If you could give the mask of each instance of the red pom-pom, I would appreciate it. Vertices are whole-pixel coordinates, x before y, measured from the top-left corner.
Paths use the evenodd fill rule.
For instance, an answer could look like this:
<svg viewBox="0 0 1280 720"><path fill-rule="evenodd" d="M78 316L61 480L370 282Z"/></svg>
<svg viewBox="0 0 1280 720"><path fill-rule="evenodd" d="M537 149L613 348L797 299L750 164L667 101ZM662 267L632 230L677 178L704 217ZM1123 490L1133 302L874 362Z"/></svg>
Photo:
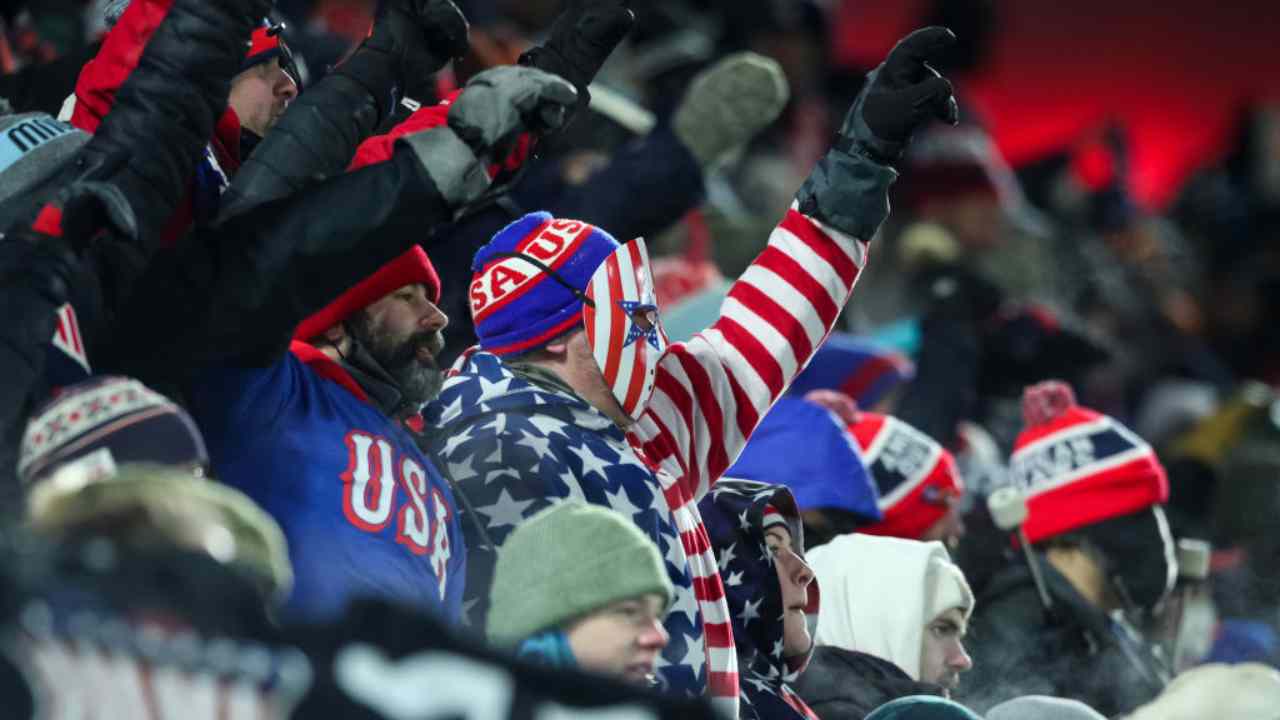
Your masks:
<svg viewBox="0 0 1280 720"><path fill-rule="evenodd" d="M1048 424L1059 418L1070 408L1076 405L1074 393L1068 384L1059 380L1049 380L1026 388L1023 397L1023 413L1025 427L1029 428Z"/></svg>

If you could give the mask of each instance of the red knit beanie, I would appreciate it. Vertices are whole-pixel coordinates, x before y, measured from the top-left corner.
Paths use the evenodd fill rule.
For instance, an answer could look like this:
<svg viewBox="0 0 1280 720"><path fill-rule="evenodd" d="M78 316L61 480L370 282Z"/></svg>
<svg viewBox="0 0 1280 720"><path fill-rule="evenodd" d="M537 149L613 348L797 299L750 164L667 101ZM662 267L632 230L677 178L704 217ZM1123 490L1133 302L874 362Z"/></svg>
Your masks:
<svg viewBox="0 0 1280 720"><path fill-rule="evenodd" d="M858 412L858 421L848 427L858 443L879 493L878 505L883 515L883 521L859 529L859 532L918 540L949 511L951 500L963 494L964 486L952 454L923 432L894 417L868 412Z"/></svg>
<svg viewBox="0 0 1280 720"><path fill-rule="evenodd" d="M1024 429L1017 438L1010 462L1010 476L1027 498L1028 516L1023 527L1029 541L1033 543L1112 518L1123 516L1166 501L1169 493L1167 476L1153 449L1133 432L1109 417L1077 405L1072 390L1064 381L1047 381L1027 388L1023 397Z"/></svg>
<svg viewBox="0 0 1280 720"><path fill-rule="evenodd" d="M425 251L417 245L389 262L376 272L345 292L325 307L303 321L296 329L293 336L295 340L306 341L320 335L330 328L339 324L355 313L398 289L407 285L419 283L425 285L428 299L433 303L439 303L441 289L440 280Z"/></svg>

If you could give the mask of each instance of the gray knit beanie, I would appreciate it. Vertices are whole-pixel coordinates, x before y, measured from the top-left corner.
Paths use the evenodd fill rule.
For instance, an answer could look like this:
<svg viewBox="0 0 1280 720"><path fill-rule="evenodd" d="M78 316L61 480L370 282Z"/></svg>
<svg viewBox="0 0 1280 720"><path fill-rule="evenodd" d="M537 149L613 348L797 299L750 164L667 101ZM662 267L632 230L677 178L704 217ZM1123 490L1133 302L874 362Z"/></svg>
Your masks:
<svg viewBox="0 0 1280 720"><path fill-rule="evenodd" d="M57 171L89 139L90 135L45 113L22 113L18 114L0 114L0 203L34 187Z"/></svg>
<svg viewBox="0 0 1280 720"><path fill-rule="evenodd" d="M1040 695L1028 695L1009 700L993 707L986 715L987 720L1106 720L1104 716L1085 704L1076 700L1066 699Z"/></svg>
<svg viewBox="0 0 1280 720"><path fill-rule="evenodd" d="M552 628L614 602L651 593L665 597L664 612L674 600L674 591L662 558L653 542L622 515L603 507L567 500L535 514L516 528L498 552L487 619L487 635L492 644L509 647L542 630Z"/></svg>

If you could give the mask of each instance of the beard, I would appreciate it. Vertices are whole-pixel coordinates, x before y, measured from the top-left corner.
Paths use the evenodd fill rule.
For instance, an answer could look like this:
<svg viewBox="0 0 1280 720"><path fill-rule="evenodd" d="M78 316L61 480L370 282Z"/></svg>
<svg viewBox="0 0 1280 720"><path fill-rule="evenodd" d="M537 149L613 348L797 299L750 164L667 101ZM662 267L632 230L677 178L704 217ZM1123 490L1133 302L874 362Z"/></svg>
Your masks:
<svg viewBox="0 0 1280 720"><path fill-rule="evenodd" d="M444 374L436 364L435 359L444 347L443 335L438 331L421 331L405 337L397 337L379 327L375 327L366 314L362 311L351 317L348 327L352 338L366 349L369 354L391 378L406 400L418 407L433 399L439 394L444 382Z"/></svg>

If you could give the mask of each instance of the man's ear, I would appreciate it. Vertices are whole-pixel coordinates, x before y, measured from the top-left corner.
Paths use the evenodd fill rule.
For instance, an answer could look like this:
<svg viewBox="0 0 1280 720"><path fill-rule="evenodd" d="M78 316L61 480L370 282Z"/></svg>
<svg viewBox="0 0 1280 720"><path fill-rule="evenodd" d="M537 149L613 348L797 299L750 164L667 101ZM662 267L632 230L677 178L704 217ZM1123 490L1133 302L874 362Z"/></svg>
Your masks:
<svg viewBox="0 0 1280 720"><path fill-rule="evenodd" d="M548 354L553 356L558 359L566 356L568 352L569 340L573 335L568 335L557 339L543 346L542 350Z"/></svg>

